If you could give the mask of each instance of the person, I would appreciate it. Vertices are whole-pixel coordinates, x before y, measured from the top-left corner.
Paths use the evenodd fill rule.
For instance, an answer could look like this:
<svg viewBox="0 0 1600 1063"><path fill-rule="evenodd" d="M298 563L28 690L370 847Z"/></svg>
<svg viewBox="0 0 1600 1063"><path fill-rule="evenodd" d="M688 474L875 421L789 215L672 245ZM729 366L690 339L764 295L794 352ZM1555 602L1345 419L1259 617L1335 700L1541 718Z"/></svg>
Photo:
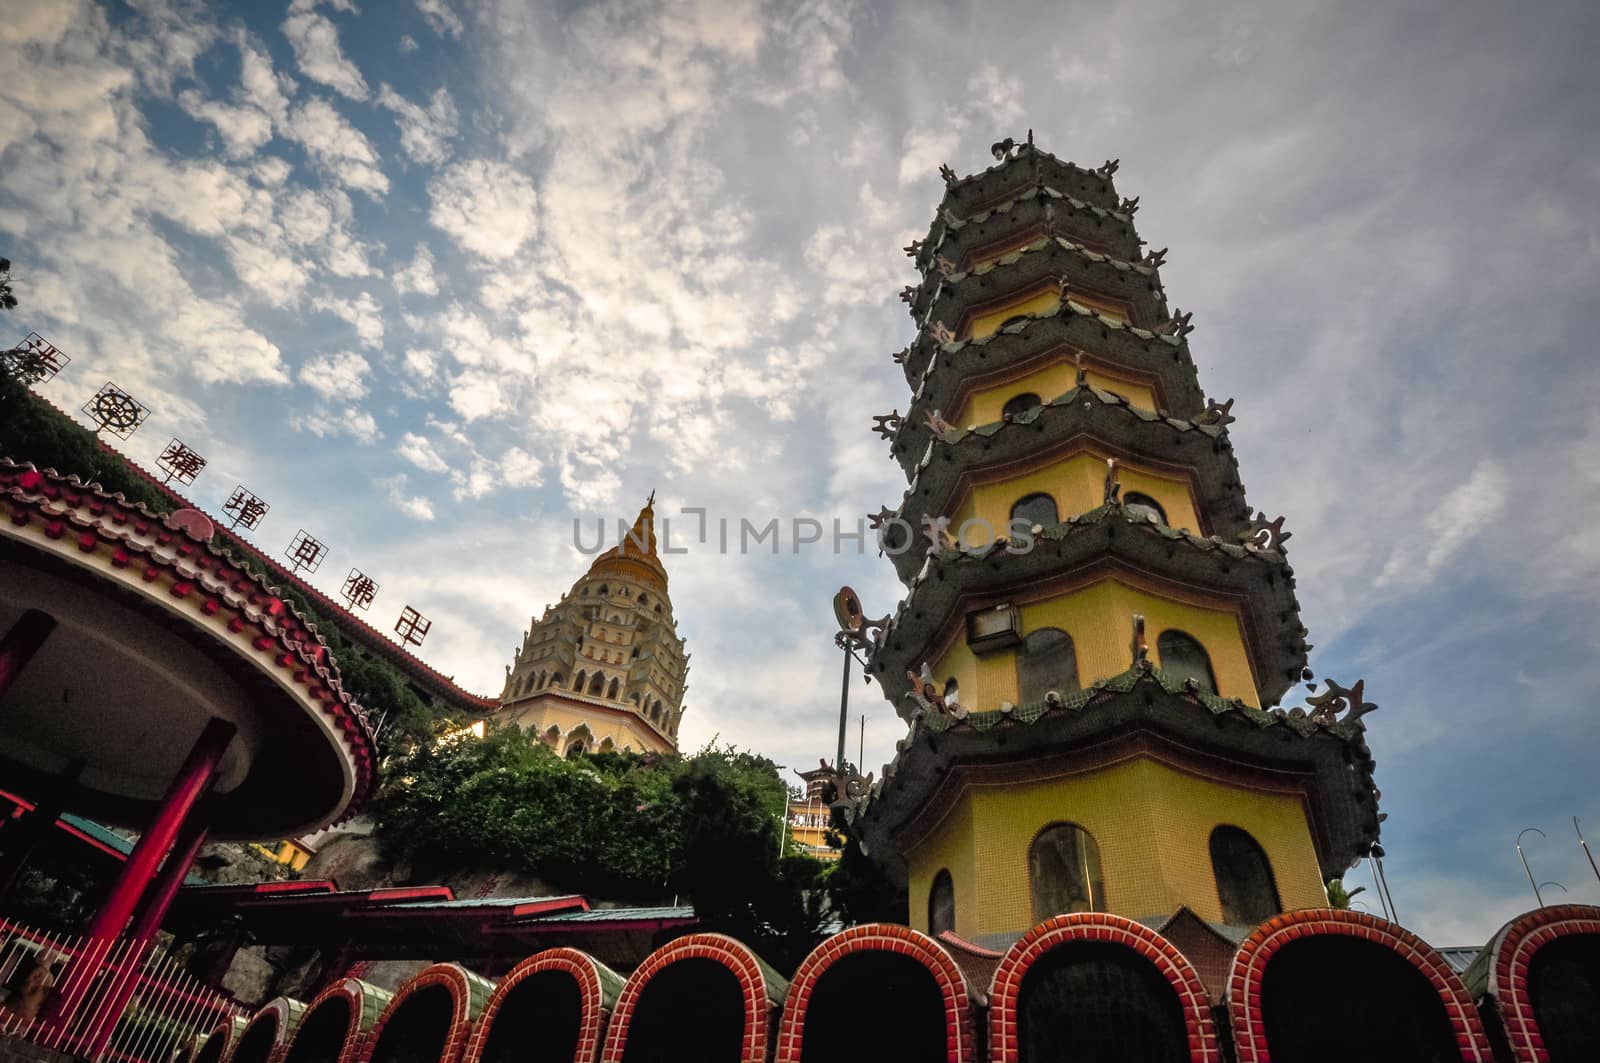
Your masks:
<svg viewBox="0 0 1600 1063"><path fill-rule="evenodd" d="M12 1010L25 1020L37 1019L55 982L55 976L51 962L52 958L48 953L42 952L35 957L33 966L25 977L20 990L11 1003Z"/></svg>

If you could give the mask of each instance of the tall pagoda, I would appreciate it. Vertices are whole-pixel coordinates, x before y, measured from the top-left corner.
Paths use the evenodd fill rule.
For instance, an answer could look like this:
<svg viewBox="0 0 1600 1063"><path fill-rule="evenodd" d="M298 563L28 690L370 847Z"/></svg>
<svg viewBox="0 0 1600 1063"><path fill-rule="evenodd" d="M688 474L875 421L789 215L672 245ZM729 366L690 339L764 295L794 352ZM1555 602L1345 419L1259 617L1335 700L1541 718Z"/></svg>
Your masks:
<svg viewBox="0 0 1600 1063"><path fill-rule="evenodd" d="M1087 170L1027 144L995 144L996 166L961 180L945 168L946 191L927 237L907 247L920 278L901 292L919 331L897 360L911 390L909 409L877 419L910 485L898 504L873 518L908 594L895 612L862 635L871 672L910 727L884 777L848 813L868 853L908 886L913 927L1000 949L1054 914L1103 911L1157 926L1183 916L1213 929L1253 927L1280 911L1326 906L1325 881L1340 877L1376 843L1380 824L1360 692L1330 683L1302 709L1276 707L1293 686L1312 679L1281 519L1269 521L1248 506L1229 438L1232 402L1207 400L1188 347L1189 316L1169 308L1159 275L1166 250L1146 252L1132 221L1138 204L1114 191L1115 161Z"/></svg>
<svg viewBox="0 0 1600 1063"><path fill-rule="evenodd" d="M507 674L496 719L518 725L564 755L588 752L668 752L676 749L689 659L673 618L666 568L658 555L651 498L618 544L598 556L566 596L533 618Z"/></svg>

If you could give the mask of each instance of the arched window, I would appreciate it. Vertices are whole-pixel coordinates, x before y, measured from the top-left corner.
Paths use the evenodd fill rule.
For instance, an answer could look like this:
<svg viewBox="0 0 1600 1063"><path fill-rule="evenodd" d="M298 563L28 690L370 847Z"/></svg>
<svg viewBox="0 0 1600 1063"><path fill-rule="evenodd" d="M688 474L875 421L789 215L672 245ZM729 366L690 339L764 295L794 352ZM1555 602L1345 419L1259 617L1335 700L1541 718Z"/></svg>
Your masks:
<svg viewBox="0 0 1600 1063"><path fill-rule="evenodd" d="M947 869L941 869L935 876L930 890L928 904L928 933L935 936L945 931L955 931L955 902L952 875Z"/></svg>
<svg viewBox="0 0 1600 1063"><path fill-rule="evenodd" d="M587 677L586 671L581 670L574 676L573 689L582 692L584 688Z"/></svg>
<svg viewBox="0 0 1600 1063"><path fill-rule="evenodd" d="M642 606L648 604L648 594L644 592L641 592L638 598L638 604Z"/></svg>
<svg viewBox="0 0 1600 1063"><path fill-rule="evenodd" d="M1044 701L1047 693L1052 690L1062 694L1078 689L1074 643L1067 633L1055 628L1046 628L1027 634L1016 658L1020 702L1024 705L1033 705Z"/></svg>
<svg viewBox="0 0 1600 1063"><path fill-rule="evenodd" d="M1092 835L1076 824L1062 823L1047 827L1036 836L1029 850L1029 874L1034 922L1039 923L1055 915L1106 909L1099 848Z"/></svg>
<svg viewBox="0 0 1600 1063"><path fill-rule="evenodd" d="M640 701L639 693L636 691L629 695L629 700L633 702L635 705L639 705Z"/></svg>
<svg viewBox="0 0 1600 1063"><path fill-rule="evenodd" d="M602 673L596 672L593 676L589 684L588 693L592 695L598 696L603 694L605 687L605 678Z"/></svg>
<svg viewBox="0 0 1600 1063"><path fill-rule="evenodd" d="M550 686L559 686L563 681L563 676L558 670L550 676Z"/></svg>
<svg viewBox="0 0 1600 1063"><path fill-rule="evenodd" d="M606 585L601 585L598 590L599 595L604 596L609 593L608 586Z"/></svg>
<svg viewBox="0 0 1600 1063"><path fill-rule="evenodd" d="M1006 402L1002 408L1002 418L1008 420L1012 419L1023 413L1040 406L1042 403L1040 398L1037 394L1029 392L1014 396Z"/></svg>
<svg viewBox="0 0 1600 1063"><path fill-rule="evenodd" d="M1147 495L1136 492L1128 492L1123 497L1123 507L1132 514L1141 517L1153 517L1162 524L1167 524L1167 518L1164 510L1156 500Z"/></svg>
<svg viewBox="0 0 1600 1063"><path fill-rule="evenodd" d="M613 678L610 683L606 695L608 699L614 700L618 698L620 688L618 679Z"/></svg>
<svg viewBox="0 0 1600 1063"><path fill-rule="evenodd" d="M615 745L614 740L610 737L608 737L600 743L599 751L603 753L615 752Z"/></svg>
<svg viewBox="0 0 1600 1063"><path fill-rule="evenodd" d="M1223 825L1213 831L1210 838L1210 854L1222 909L1224 923L1240 926L1256 926L1282 911L1269 860L1264 851L1251 835L1238 827Z"/></svg>
<svg viewBox="0 0 1600 1063"><path fill-rule="evenodd" d="M558 745L560 738L560 728L556 725L551 725L543 734L542 739L545 743L553 748Z"/></svg>
<svg viewBox="0 0 1600 1063"><path fill-rule="evenodd" d="M1022 520L1034 524L1049 526L1060 522L1056 503L1051 495L1044 493L1034 493L1019 499L1012 507L1010 516L1012 520Z"/></svg>
<svg viewBox="0 0 1600 1063"><path fill-rule="evenodd" d="M1160 670L1168 675L1183 679L1194 679L1201 690L1213 694L1217 694L1217 686L1209 658L1203 646L1194 638L1186 633L1176 630L1167 630L1160 634L1157 644Z"/></svg>

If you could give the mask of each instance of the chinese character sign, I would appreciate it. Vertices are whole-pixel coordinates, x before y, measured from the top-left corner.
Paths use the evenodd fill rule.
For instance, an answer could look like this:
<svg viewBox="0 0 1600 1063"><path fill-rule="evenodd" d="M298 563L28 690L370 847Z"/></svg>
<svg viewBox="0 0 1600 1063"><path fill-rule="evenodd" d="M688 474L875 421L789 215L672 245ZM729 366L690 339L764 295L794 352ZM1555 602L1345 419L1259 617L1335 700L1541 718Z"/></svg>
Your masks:
<svg viewBox="0 0 1600 1063"><path fill-rule="evenodd" d="M224 510L235 518L229 529L235 529L241 526L252 530L257 527L271 506L242 485L239 485L224 504Z"/></svg>
<svg viewBox="0 0 1600 1063"><path fill-rule="evenodd" d="M369 607L378 589L378 585L367 575L353 568L348 575L341 592L349 609L359 608L365 610Z"/></svg>
<svg viewBox="0 0 1600 1063"><path fill-rule="evenodd" d="M308 572L316 572L328 552L326 545L302 529L297 532L286 553L293 564L296 574L303 569Z"/></svg>
<svg viewBox="0 0 1600 1063"><path fill-rule="evenodd" d="M420 646L431 628L431 621L425 617L412 607L406 605L395 628L396 633L407 643Z"/></svg>
<svg viewBox="0 0 1600 1063"><path fill-rule="evenodd" d="M164 483L170 483L174 478L186 485L192 484L197 475L207 464L207 459L175 437L161 453L157 460L158 466L168 474Z"/></svg>
<svg viewBox="0 0 1600 1063"><path fill-rule="evenodd" d="M97 424L96 433L108 431L125 441L149 417L149 409L109 381L108 381L81 409Z"/></svg>
<svg viewBox="0 0 1600 1063"><path fill-rule="evenodd" d="M6 373L20 379L24 384L31 386L52 380L71 359L36 333L29 333L17 347L0 353L0 364Z"/></svg>

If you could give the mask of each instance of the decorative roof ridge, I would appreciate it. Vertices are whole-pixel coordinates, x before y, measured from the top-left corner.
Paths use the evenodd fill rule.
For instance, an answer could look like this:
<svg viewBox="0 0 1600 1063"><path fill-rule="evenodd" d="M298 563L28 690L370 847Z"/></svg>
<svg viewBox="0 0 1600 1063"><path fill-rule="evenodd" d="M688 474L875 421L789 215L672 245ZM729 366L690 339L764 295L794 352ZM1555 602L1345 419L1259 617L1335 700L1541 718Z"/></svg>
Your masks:
<svg viewBox="0 0 1600 1063"><path fill-rule="evenodd" d="M1042 182L1026 188L1010 199L965 217L956 216L941 205L934 224L939 227L937 238L918 242L914 254L917 268L925 272L937 264L937 254L951 235L973 224L981 224L998 214L1009 213L1019 205L1034 200L1059 200L1065 202L1073 212L1086 212L1132 226L1132 214L1094 205Z"/></svg>
<svg viewBox="0 0 1600 1063"><path fill-rule="evenodd" d="M332 614L330 619L337 627L354 626L364 638L354 640L369 648L379 648L392 661L408 664L422 671L425 678L445 689L446 693L477 709L487 709L498 705L499 700L467 691L405 647L391 640L382 632L282 565L258 547L217 523L216 530L228 544L223 549L236 546L249 556L265 564L276 579L286 582ZM161 481L136 461L99 440L99 447L120 460L138 476L183 507L205 512L201 507Z"/></svg>
<svg viewBox="0 0 1600 1063"><path fill-rule="evenodd" d="M940 202L939 210L942 215L952 194L962 188L1021 163L1025 159L1033 162L1035 185L1041 184L1038 163L1040 159L1048 160L1065 169L1079 173L1087 177L1097 177L1106 183L1108 191L1119 160L1108 160L1107 164L1095 169L1088 169L1076 163L1059 157L1033 143L1031 139L1026 143L1015 146L1015 154L999 159L995 164L963 177L946 177L945 193ZM941 168L941 172L949 175L954 173L946 166Z"/></svg>
<svg viewBox="0 0 1600 1063"><path fill-rule="evenodd" d="M932 341L932 350L927 363L918 375L916 392L920 392L923 378L939 354L950 356L974 346L983 347L999 339L1020 333L1033 324L1061 317L1064 310L1078 318L1092 318L1104 328L1125 333L1144 341L1147 350L1153 341L1160 341L1173 350L1176 358L1187 348L1185 327L1179 319L1173 317L1167 322L1178 327L1173 331L1157 331L1129 324L1116 318L1107 317L1071 299L1070 294L1049 310L1015 315L1023 320L1014 320L986 336L967 339L940 341L936 334L941 322L923 323L910 347L895 356L896 361L907 362L913 353L924 348Z"/></svg>
<svg viewBox="0 0 1600 1063"><path fill-rule="evenodd" d="M880 778L855 806L858 817L897 776L899 760L918 743L922 735L975 734L1003 727L1030 726L1041 721L1084 711L1147 686L1188 701L1218 717L1233 716L1253 724L1258 730L1282 726L1303 739L1324 732L1359 749L1364 759L1371 759L1365 740L1364 711L1348 712L1343 718L1298 707L1287 711L1280 708L1265 710L1246 704L1241 698L1223 698L1200 689L1193 678L1168 675L1147 660L1138 662L1125 671L1064 694L1050 690L1043 699L1020 707L1007 702L996 709L970 712L960 718L917 709L907 734L896 742L894 758L882 768Z"/></svg>
<svg viewBox="0 0 1600 1063"><path fill-rule="evenodd" d="M215 522L191 505L164 516L156 514L147 506L73 474L65 475L0 456L0 494L31 502L45 515L84 529L92 548L96 539L117 545L111 564L120 567L128 563L128 552L141 554L177 573L186 589L179 597L203 589L202 612L214 613L222 601L240 614L233 622L242 626L245 618L266 633L256 649L270 648L273 640L288 652L278 663L286 668L297 660L303 668L295 681L304 682L319 705L326 695L334 704L331 711L343 729L355 770L355 787L340 822L356 814L374 786L375 735L364 708L344 687L333 653L313 622L279 594L277 588L239 562L229 550L214 545ZM154 527L165 529L171 534L157 537L155 546L135 540ZM219 564L214 566L190 558L201 548ZM129 525L129 514L117 511L125 510L144 518ZM76 513L80 504L90 511L87 520ZM13 517L13 523L27 523L26 514ZM93 502L74 494L82 490ZM116 508L106 514L106 502Z"/></svg>
<svg viewBox="0 0 1600 1063"><path fill-rule="evenodd" d="M990 439L1011 425L1032 425L1050 409L1069 407L1092 397L1104 407L1120 408L1137 420L1150 424L1163 423L1177 433L1198 432L1214 440L1225 440L1228 434L1225 424L1234 419L1230 416L1205 422L1193 419L1176 418L1136 406L1123 396L1083 383L1016 416L961 428L950 426L942 432L929 425L931 440L923 457L918 461L905 497L915 493L918 474L932 464L935 447L939 444L953 447L963 445L975 437ZM912 406L889 438L892 444L898 441L906 426L913 423L910 416L920 399L919 395L913 397ZM1213 411L1221 408L1214 404L1199 416L1215 416Z"/></svg>
<svg viewBox="0 0 1600 1063"><path fill-rule="evenodd" d="M915 286L913 300L909 308L914 320L929 313L948 287L954 287L971 277L984 277L998 269L1013 267L1029 255L1049 252L1053 247L1067 252L1098 266L1105 266L1124 274L1132 273L1148 279L1158 278L1158 268L1149 261L1134 262L1097 251L1067 237L1056 234L1044 234L1024 245L970 269L945 273L934 271L925 273L922 284ZM1158 280L1153 291L1160 293L1162 289Z"/></svg>

